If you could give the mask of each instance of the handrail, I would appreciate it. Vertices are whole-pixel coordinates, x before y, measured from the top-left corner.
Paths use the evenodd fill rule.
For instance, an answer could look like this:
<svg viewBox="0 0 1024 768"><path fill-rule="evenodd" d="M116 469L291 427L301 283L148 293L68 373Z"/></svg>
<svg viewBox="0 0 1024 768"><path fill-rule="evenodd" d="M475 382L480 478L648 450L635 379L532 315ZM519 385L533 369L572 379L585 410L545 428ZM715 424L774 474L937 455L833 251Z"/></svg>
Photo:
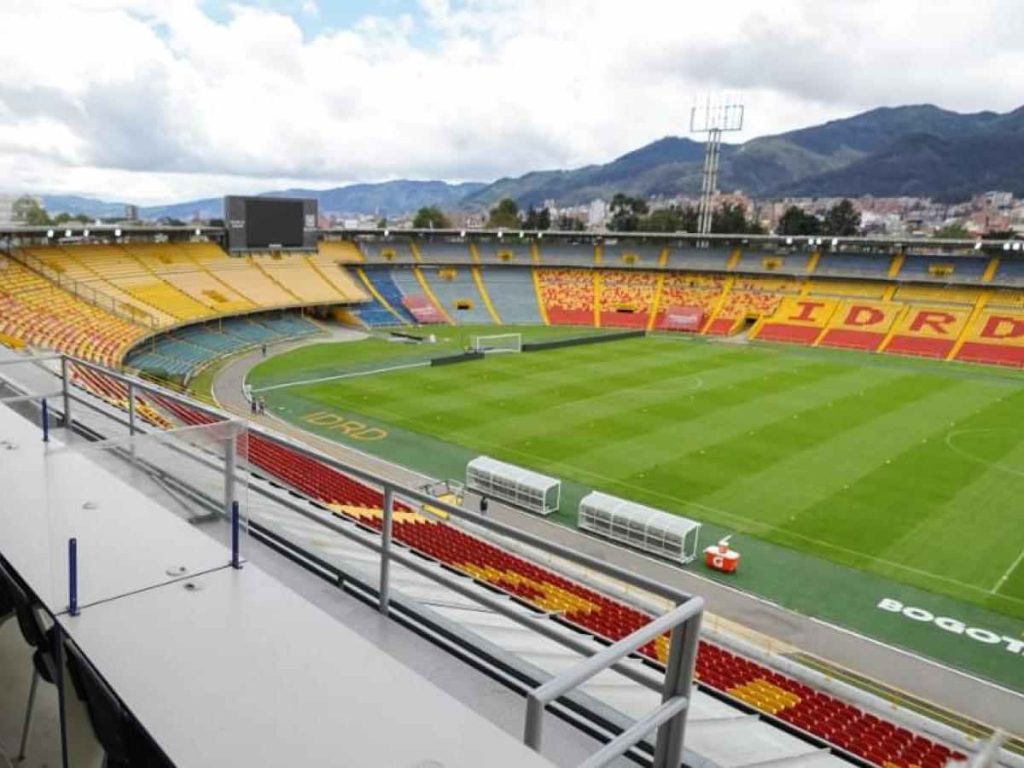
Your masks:
<svg viewBox="0 0 1024 768"><path fill-rule="evenodd" d="M325 453L274 433L253 423L249 432L332 467L349 476L385 490L389 488L402 497L440 509L457 518L471 521L475 524L556 555L677 603L685 602L694 596L682 590L552 542L547 539L520 530L512 526L447 503L420 490L380 476L342 461ZM142 379L112 371L92 362L68 356L70 361L139 388L168 398L196 410L223 420L234 419L234 415Z"/></svg>
<svg viewBox="0 0 1024 768"><path fill-rule="evenodd" d="M682 757L685 722L691 693L704 599L640 576L482 516L474 514L422 492L349 465L320 452L279 437L253 424L249 431L383 489L384 495L385 525L379 542L360 538L340 524L327 520L311 510L300 510L303 516L334 532L356 540L381 555L378 595L381 611L388 615L390 561L400 564L522 624L529 623L498 600L471 590L451 577L433 572L416 558L397 550L387 530L395 495L426 504L574 562L677 602L677 606L606 648L597 649L546 627L542 630L531 622L531 629L588 657L583 661L527 693L525 744L536 750L540 750L544 710L552 702L600 672L611 669L648 688L657 690L659 684L650 674L622 663L622 659L666 632L670 633L667 667L660 686L662 702L656 709L620 734L582 764L581 768L599 768L632 748L654 728L658 728L653 768L678 768ZM220 419L231 420L235 417L148 382L107 369L87 361L65 356L61 367L66 376L69 361L122 382L132 394L141 391L159 395Z"/></svg>
<svg viewBox="0 0 1024 768"><path fill-rule="evenodd" d="M8 253L9 257L48 280L59 288L94 306L129 322L156 330L160 328L159 322L148 312L139 308L134 308L132 312L122 309L112 297L83 282L67 276L54 269L38 258L30 254L14 249Z"/></svg>
<svg viewBox="0 0 1024 768"><path fill-rule="evenodd" d="M704 603L702 598L694 597L538 687L528 694L524 738L524 744L539 752L542 740L543 717L546 706L612 665L617 661L670 630L669 668L665 676L661 705L606 745L602 750L582 764L591 768L599 768L629 750L654 728L658 728L657 745L653 764L654 768L677 768L682 760L683 732L692 684L692 663L696 656L700 622ZM691 662L689 666L681 662L687 655Z"/></svg>

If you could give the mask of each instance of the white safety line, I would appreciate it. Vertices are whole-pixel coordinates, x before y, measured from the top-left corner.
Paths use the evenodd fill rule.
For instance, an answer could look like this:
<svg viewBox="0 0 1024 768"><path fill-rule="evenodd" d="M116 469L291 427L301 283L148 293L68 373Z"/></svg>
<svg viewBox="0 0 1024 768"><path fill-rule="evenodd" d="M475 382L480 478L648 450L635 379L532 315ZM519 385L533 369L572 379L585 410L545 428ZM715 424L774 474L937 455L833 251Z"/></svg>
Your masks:
<svg viewBox="0 0 1024 768"><path fill-rule="evenodd" d="M388 372L423 367L430 365L428 360L409 364L380 368L367 371L356 372L311 379L297 381L260 388L255 388L251 391L258 393L293 387L358 377L373 375Z"/></svg>

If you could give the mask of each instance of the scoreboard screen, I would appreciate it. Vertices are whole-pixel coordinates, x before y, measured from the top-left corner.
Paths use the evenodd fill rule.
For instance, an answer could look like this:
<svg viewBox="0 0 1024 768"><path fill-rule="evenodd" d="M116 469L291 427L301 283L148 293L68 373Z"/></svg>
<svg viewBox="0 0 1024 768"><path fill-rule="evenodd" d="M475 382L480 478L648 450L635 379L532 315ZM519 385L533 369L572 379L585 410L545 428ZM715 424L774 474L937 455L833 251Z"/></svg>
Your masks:
<svg viewBox="0 0 1024 768"><path fill-rule="evenodd" d="M317 236L317 203L316 199L230 196L225 198L225 222L227 226L229 251L242 250L315 249Z"/></svg>

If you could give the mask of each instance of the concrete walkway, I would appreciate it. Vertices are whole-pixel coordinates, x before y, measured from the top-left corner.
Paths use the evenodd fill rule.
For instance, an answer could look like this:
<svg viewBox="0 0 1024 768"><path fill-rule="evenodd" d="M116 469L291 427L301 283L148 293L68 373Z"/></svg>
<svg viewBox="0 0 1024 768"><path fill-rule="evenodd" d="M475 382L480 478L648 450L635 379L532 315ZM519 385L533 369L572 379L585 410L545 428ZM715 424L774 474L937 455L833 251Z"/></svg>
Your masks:
<svg viewBox="0 0 1024 768"><path fill-rule="evenodd" d="M577 531L493 502L489 514L495 519L519 529L705 598L709 612L834 664L948 710L1015 734L1024 734L1024 696L902 650L794 612L732 588L591 537ZM248 371L262 359L259 350L230 361L221 371L213 385L214 398L222 408L305 443L344 462L409 486L418 487L433 478L301 430L272 416L252 417L241 387ZM283 344L270 351L275 354L310 342Z"/></svg>

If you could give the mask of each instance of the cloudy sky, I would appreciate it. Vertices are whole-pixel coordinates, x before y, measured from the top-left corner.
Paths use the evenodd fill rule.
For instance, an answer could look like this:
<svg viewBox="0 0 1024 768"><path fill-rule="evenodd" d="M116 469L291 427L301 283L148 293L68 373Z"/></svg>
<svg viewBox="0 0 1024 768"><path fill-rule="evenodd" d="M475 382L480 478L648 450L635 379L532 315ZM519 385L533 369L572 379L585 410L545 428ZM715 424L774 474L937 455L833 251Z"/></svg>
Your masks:
<svg viewBox="0 0 1024 768"><path fill-rule="evenodd" d="M931 102L957 111L1010 110L1024 102L1019 78L1024 69L1024 4L1016 0L743 0L702 4L677 0L418 0L0 0L0 191L88 193L107 199L151 203L299 185L318 187L397 178L484 180L538 169L601 162L662 136L685 133L696 94L738 92L747 106L745 138L817 123L881 105Z"/></svg>

